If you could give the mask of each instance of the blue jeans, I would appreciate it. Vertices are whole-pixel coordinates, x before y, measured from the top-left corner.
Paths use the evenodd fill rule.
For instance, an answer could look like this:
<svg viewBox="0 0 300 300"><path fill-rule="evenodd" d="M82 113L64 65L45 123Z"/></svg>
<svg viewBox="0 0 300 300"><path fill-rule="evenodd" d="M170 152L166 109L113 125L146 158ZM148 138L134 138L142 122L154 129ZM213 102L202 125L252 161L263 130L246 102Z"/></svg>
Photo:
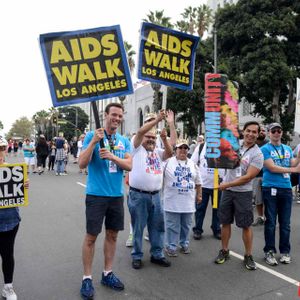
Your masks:
<svg viewBox="0 0 300 300"><path fill-rule="evenodd" d="M277 192L275 196L271 196L271 188L263 187L262 191L263 193L263 199L265 207L265 215L266 219L264 228L265 242L264 252L272 251L276 253L275 241L276 219L278 214L279 230L279 249L282 254L286 253L290 253L290 223L292 204L292 190L287 188L275 188Z"/></svg>
<svg viewBox="0 0 300 300"><path fill-rule="evenodd" d="M178 241L180 246L185 248L189 246L189 236L190 230L192 225L193 213L183 213L169 212L165 211L165 218L166 240L166 248L170 249L175 251L177 249Z"/></svg>
<svg viewBox="0 0 300 300"><path fill-rule="evenodd" d="M211 198L211 203L213 203L213 189L206 188L202 188L202 202L199 204L196 203L195 222L195 227L193 227L193 232L202 234L203 232L203 224L208 204L210 196ZM214 235L215 235L221 232L220 224L219 219L217 214L218 210L213 208L212 211L212 219L211 228L212 230ZM220 201L221 197L221 193L219 190L218 197L218 208Z"/></svg>
<svg viewBox="0 0 300 300"><path fill-rule="evenodd" d="M128 205L129 211L131 215L131 219L133 230L133 249L131 253L133 259L141 259L143 256L142 248L143 236L143 232L146 225L147 225L148 229L150 245L151 245L150 252L153 257L158 259L164 257L163 251L164 235L164 217L162 208L160 200L160 192L153 195L129 190Z"/></svg>
<svg viewBox="0 0 300 300"><path fill-rule="evenodd" d="M55 172L60 173L64 173L64 160L58 160L56 161L57 165L57 171Z"/></svg>

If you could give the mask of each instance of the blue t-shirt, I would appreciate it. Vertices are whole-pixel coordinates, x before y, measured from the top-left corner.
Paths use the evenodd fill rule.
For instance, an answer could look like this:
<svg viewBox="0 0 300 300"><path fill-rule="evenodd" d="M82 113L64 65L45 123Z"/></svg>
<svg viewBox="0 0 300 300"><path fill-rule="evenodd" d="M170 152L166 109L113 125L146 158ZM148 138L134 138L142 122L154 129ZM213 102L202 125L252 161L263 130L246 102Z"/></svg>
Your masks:
<svg viewBox="0 0 300 300"><path fill-rule="evenodd" d="M23 147L24 158L25 157L30 157L28 158L34 157L34 152L32 151L27 150L29 149L34 149L33 145L26 145L26 143Z"/></svg>
<svg viewBox="0 0 300 300"><path fill-rule="evenodd" d="M264 156L264 160L271 158L274 162L275 165L283 167L291 167L291 160L293 157L292 149L289 146L282 144L278 146L273 145L269 143L260 148ZM264 187L291 188L290 173L273 173L268 170L265 166L263 169L263 177L262 186Z"/></svg>
<svg viewBox="0 0 300 300"><path fill-rule="evenodd" d="M98 142L93 151L92 158L88 165L88 174L87 183L86 194L98 196L115 197L119 197L123 195L123 170L116 165L112 167L109 160L100 158L99 151L100 147ZM120 158L124 158L125 154L131 152L130 143L128 139L124 137L117 133L116 135L112 135L111 139L114 145L113 154ZM95 132L92 131L87 133L83 143L83 150L87 148ZM106 135L104 139L105 148L110 149L109 142ZM115 168L115 172L111 171Z"/></svg>

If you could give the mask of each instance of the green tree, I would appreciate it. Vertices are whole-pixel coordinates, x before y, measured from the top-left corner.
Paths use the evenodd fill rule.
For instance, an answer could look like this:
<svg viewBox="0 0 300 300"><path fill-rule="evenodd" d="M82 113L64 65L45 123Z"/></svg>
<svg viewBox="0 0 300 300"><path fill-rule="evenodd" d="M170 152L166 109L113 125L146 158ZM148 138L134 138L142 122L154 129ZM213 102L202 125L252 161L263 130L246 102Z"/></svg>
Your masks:
<svg viewBox="0 0 300 300"><path fill-rule="evenodd" d="M63 107L59 107L58 110L58 124L60 120L61 121L66 121L66 123L64 124L59 124L59 131L64 132L64 137L68 140L72 139L73 137L77 135L78 136L84 132L89 122L89 117L80 107L76 106L65 106Z"/></svg>
<svg viewBox="0 0 300 300"><path fill-rule="evenodd" d="M10 130L6 136L7 139L13 138L15 136L23 138L29 137L30 138L34 133L34 126L33 122L26 117L21 117L21 118L16 120L12 125L12 126Z"/></svg>
<svg viewBox="0 0 300 300"><path fill-rule="evenodd" d="M42 110L35 113L32 118L33 122L34 122L35 128L37 135L44 134L47 140L49 137L47 133L47 128L49 125L50 113L45 110Z"/></svg>
<svg viewBox="0 0 300 300"><path fill-rule="evenodd" d="M148 18L143 19L144 22L148 22L151 23L165 27L170 28L174 28L174 26L171 22L171 18L169 17L164 16L164 10L160 10L162 11L149 11L149 13L146 17Z"/></svg>
<svg viewBox="0 0 300 300"><path fill-rule="evenodd" d="M237 81L240 85L240 97L245 97L247 101L254 104L254 113L263 116L267 122L275 121L282 122L285 130L291 129L293 124L295 105L295 86L296 78L300 73L300 6L299 1L285 0L239 0L236 5L228 6L218 11L215 24L218 34L218 43L219 71L228 74L230 78ZM284 123L282 119L284 115Z"/></svg>
<svg viewBox="0 0 300 300"><path fill-rule="evenodd" d="M184 134L193 137L197 135L199 126L201 132L201 124L204 120L204 79L205 73L213 72L213 46L211 38L199 43L196 54L193 89L190 91L185 91L172 88L168 88L167 106L180 116L176 120L184 122ZM182 14L183 20L176 23L176 26L183 32L191 34L198 34L201 38L212 22L212 11L205 5L197 7L187 7Z"/></svg>

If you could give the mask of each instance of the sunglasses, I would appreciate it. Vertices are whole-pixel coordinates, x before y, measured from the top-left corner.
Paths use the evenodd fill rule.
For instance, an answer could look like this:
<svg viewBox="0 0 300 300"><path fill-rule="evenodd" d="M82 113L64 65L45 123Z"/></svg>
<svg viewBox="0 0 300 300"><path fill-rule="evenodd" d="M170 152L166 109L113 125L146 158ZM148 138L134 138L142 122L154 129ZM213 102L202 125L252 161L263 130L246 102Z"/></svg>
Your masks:
<svg viewBox="0 0 300 300"><path fill-rule="evenodd" d="M271 132L273 134L277 133L276 132L280 134L281 132L282 134L282 130L279 128L277 129L272 129Z"/></svg>
<svg viewBox="0 0 300 300"><path fill-rule="evenodd" d="M187 150L189 148L186 146L181 146L179 147L178 148L178 149L182 149Z"/></svg>

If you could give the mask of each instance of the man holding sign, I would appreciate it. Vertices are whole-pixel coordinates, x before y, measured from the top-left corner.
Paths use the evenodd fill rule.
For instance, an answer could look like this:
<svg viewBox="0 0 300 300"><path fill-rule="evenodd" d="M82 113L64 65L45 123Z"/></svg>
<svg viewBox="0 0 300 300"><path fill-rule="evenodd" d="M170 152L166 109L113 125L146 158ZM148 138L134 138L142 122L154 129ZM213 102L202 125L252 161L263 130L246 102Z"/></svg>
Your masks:
<svg viewBox="0 0 300 300"><path fill-rule="evenodd" d="M92 299L94 291L92 283L92 265L95 248L95 244L98 234L101 233L103 220L105 220L106 233L104 243L104 268L101 283L115 290L123 290L125 285L118 279L112 271L113 260L115 255L117 236L119 231L124 229L123 188L123 170L131 171L132 165L132 160L130 154L130 144L128 139L123 137L116 132L122 121L124 109L122 105L117 103L111 103L105 107L105 128L96 129L95 132L88 132L84 140L82 153L81 151L78 164L81 170L88 167L88 173L86 193L86 235L83 244L82 256L83 260L84 272L81 291L81 295L86 299Z"/></svg>
<svg viewBox="0 0 300 300"><path fill-rule="evenodd" d="M25 165L9 165L5 164L6 149L8 144L6 140L0 137L0 218L0 253L2 261L2 268L4 280L4 286L2 290L2 296L8 300L16 300L17 296L13 288L14 258L14 248L15 238L18 231L20 220L21 220L17 206L22 206L27 205L27 190L29 185L28 180L24 178L26 170L24 172Z"/></svg>
<svg viewBox="0 0 300 300"><path fill-rule="evenodd" d="M218 187L223 191L218 214L220 222L222 226L221 232L222 248L214 262L218 264L222 264L229 259L229 251L228 247L231 234L231 225L235 219L237 226L243 229L243 240L245 249L244 262L245 267L249 270L256 270L256 264L252 256L252 245L253 235L251 225L253 222L252 195L252 182L255 177L263 167L263 155L256 143L260 129L259 123L255 121L250 121L245 124L243 129L244 137L244 142L240 150L240 164L234 169L227 169L224 180Z"/></svg>

